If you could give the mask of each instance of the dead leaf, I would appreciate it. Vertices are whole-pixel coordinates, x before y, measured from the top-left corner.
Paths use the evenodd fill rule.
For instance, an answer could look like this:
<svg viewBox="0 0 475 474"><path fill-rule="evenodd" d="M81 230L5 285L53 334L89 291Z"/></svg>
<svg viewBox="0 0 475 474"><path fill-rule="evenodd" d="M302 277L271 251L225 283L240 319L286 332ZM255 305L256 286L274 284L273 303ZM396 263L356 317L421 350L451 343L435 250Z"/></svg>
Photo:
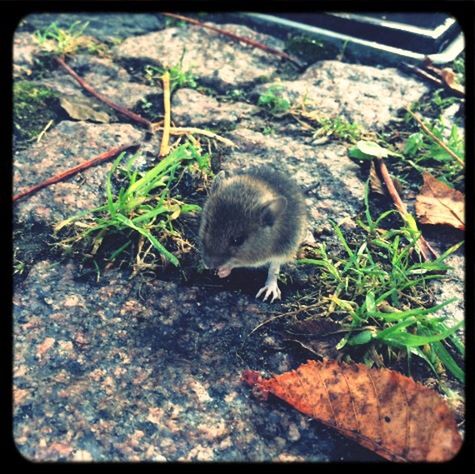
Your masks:
<svg viewBox="0 0 475 474"><path fill-rule="evenodd" d="M268 379L263 379L258 372L248 370L243 373L243 380L255 388L253 390L265 398L271 393L289 403L303 413L311 416L391 461L447 461L454 457L460 449L462 442L453 414L444 400L434 391L429 389L409 378L388 369L371 369L362 364L344 364L326 360L319 362L311 360L294 370Z"/></svg>
<svg viewBox="0 0 475 474"><path fill-rule="evenodd" d="M101 123L109 123L111 118L105 111L95 110L96 103L86 98L69 96L60 98L60 105L68 114L73 119L83 121L91 121Z"/></svg>
<svg viewBox="0 0 475 474"><path fill-rule="evenodd" d="M428 173L424 173L423 176L424 183L419 194L416 198L416 213L421 224L443 224L451 226L461 230L465 230L464 215L464 196L461 192L451 188L449 186L433 177Z"/></svg>
<svg viewBox="0 0 475 474"><path fill-rule="evenodd" d="M443 68L443 69L436 67L428 57L426 57L423 63L423 66L425 69L430 71L440 78L447 87L452 90L459 93L461 96L465 95L465 89L462 85L457 82L457 77L455 72L450 68Z"/></svg>
<svg viewBox="0 0 475 474"><path fill-rule="evenodd" d="M452 69L448 68L443 68L440 73L441 77L444 82L449 88L458 92L462 94L465 94L465 90L463 86L458 83L457 80L455 72Z"/></svg>
<svg viewBox="0 0 475 474"><path fill-rule="evenodd" d="M61 442L54 442L50 447L49 449L62 456L68 456L73 450L73 448L68 444Z"/></svg>

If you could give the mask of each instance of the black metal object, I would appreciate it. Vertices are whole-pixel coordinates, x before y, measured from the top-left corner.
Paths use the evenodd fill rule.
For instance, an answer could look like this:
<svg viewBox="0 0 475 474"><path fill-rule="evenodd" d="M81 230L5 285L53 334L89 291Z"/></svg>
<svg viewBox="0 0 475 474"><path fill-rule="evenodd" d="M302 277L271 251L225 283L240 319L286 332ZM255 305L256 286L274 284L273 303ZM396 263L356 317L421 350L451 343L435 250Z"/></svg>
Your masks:
<svg viewBox="0 0 475 474"><path fill-rule="evenodd" d="M414 13L402 14L398 13L364 14L329 13L318 15L311 15L300 13L289 13L285 14L277 14L276 16L346 34L354 37L377 42L381 44L428 55L438 53L460 33L460 28L455 19L443 14L432 14Z"/></svg>
<svg viewBox="0 0 475 474"><path fill-rule="evenodd" d="M296 13L279 13L265 15L252 13L248 16L261 25L265 25L292 30L299 30L303 33L326 39L335 42L345 42L358 49L370 48L386 56L393 56L393 59L402 59L419 61L426 56L430 56L434 63L442 64L452 61L464 50L464 38L460 26L454 18L444 13L343 13L337 12L315 13L302 12Z"/></svg>

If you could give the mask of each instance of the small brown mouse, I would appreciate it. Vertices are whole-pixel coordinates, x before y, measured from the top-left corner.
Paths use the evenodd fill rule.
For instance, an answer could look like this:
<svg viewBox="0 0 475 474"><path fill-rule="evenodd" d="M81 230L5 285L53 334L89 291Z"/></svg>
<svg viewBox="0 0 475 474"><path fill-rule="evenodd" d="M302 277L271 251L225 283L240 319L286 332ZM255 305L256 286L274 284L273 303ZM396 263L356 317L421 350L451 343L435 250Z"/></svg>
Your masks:
<svg viewBox="0 0 475 474"><path fill-rule="evenodd" d="M233 268L242 267L259 267L269 264L268 274L265 286L258 291L256 298L264 294L264 301L272 294L272 302L282 296L277 283L277 278L281 265L293 259L298 248L305 236L307 225L306 209L303 196L296 184L289 177L266 166L258 168L252 168L228 176L223 170L216 176L212 184L209 196L203 210L200 228L201 253L205 267L216 269L219 277L224 278L230 274Z"/></svg>

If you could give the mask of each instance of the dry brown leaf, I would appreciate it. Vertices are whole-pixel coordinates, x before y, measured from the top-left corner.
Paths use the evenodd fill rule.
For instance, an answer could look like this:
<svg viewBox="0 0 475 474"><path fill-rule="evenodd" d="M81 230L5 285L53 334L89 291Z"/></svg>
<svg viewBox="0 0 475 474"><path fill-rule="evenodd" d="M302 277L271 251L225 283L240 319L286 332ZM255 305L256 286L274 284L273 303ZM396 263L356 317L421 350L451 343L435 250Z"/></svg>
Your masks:
<svg viewBox="0 0 475 474"><path fill-rule="evenodd" d="M424 173L423 176L424 183L420 193L416 198L416 202L415 206L417 215L421 224L443 224L451 226L461 230L465 230L464 215L464 196L461 192L451 188L435 178L428 173Z"/></svg>
<svg viewBox="0 0 475 474"><path fill-rule="evenodd" d="M430 59L431 58L426 57L423 63L423 67L438 76L447 87L463 96L465 93L465 89L462 85L457 82L457 77L455 72L450 68L444 68L442 69L435 66Z"/></svg>
<svg viewBox="0 0 475 474"><path fill-rule="evenodd" d="M465 91L464 87L457 82L456 75L452 69L448 68L443 68L440 72L441 77L444 82L450 89L454 90L464 95Z"/></svg>
<svg viewBox="0 0 475 474"><path fill-rule="evenodd" d="M296 369L269 379L263 379L257 372L248 370L243 373L243 379L253 387L255 391L265 398L271 393L289 403L303 413L309 415L333 428L390 461L447 461L454 457L460 449L462 442L453 414L444 400L435 392L407 377L388 369L371 369L362 364L340 364L334 361L318 362L311 360Z"/></svg>
<svg viewBox="0 0 475 474"><path fill-rule="evenodd" d="M69 96L60 98L60 105L68 114L73 119L83 121L91 121L101 123L109 123L111 119L109 115L105 112L97 109L95 102L87 98Z"/></svg>

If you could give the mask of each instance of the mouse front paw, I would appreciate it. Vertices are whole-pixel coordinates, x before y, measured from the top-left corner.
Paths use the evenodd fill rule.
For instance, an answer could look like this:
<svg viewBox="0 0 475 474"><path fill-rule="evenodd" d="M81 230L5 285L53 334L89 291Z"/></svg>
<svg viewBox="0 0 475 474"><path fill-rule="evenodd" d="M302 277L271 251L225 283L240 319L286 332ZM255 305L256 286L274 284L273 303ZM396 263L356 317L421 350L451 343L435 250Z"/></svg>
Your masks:
<svg viewBox="0 0 475 474"><path fill-rule="evenodd" d="M256 298L258 298L265 292L264 296L263 301L266 301L269 296L272 295L271 303L276 299L281 299L281 292L278 286L277 281L273 281L269 283L268 283L262 288L259 291L256 296Z"/></svg>

